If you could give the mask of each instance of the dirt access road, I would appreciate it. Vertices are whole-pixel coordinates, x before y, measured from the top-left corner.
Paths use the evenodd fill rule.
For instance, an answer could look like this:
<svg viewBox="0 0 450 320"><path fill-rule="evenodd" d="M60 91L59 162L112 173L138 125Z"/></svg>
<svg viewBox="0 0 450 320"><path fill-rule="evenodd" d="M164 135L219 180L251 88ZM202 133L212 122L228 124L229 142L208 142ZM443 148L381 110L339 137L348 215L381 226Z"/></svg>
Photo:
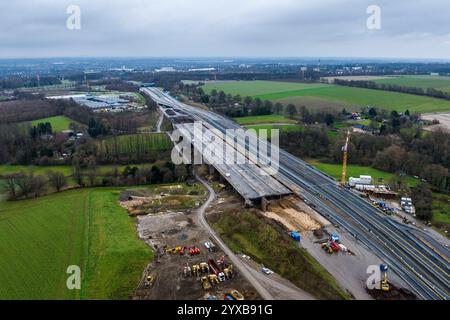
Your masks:
<svg viewBox="0 0 450 320"><path fill-rule="evenodd" d="M196 175L197 180L203 184L209 190L209 196L207 200L197 211L198 222L210 235L233 263L234 265L246 279L256 290L261 297L265 300L287 299L308 300L314 299L315 298L291 284L286 280L276 275L272 275L268 277L261 272L258 266L253 266L248 262L244 262L239 257L234 254L217 234L209 225L206 220L205 215L206 210L216 198L215 190L202 178Z"/></svg>

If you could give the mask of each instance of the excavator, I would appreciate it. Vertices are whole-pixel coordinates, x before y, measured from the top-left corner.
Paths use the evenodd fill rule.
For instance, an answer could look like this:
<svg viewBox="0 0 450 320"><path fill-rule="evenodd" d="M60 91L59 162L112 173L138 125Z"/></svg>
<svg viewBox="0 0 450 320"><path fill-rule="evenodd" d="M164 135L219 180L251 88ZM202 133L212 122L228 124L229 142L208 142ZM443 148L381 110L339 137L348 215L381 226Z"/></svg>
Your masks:
<svg viewBox="0 0 450 320"><path fill-rule="evenodd" d="M199 275L200 267L199 265L193 265L191 271L192 269L192 275L193 273L196 277L197 276Z"/></svg>
<svg viewBox="0 0 450 320"><path fill-rule="evenodd" d="M209 281L208 282L208 277L206 276L204 276L200 278L200 281L202 286L204 290L208 290L212 288L212 287Z"/></svg>
<svg viewBox="0 0 450 320"><path fill-rule="evenodd" d="M223 269L223 272L226 278L229 279L233 276L233 269L231 263L229 266Z"/></svg>
<svg viewBox="0 0 450 320"><path fill-rule="evenodd" d="M210 274L209 276L208 274L208 279L212 285L217 285L219 284L219 280L217 276L214 274Z"/></svg>
<svg viewBox="0 0 450 320"><path fill-rule="evenodd" d="M199 268L200 266L200 271L203 273L208 273L209 271L209 267L207 263L206 262L202 262L201 264L200 262Z"/></svg>

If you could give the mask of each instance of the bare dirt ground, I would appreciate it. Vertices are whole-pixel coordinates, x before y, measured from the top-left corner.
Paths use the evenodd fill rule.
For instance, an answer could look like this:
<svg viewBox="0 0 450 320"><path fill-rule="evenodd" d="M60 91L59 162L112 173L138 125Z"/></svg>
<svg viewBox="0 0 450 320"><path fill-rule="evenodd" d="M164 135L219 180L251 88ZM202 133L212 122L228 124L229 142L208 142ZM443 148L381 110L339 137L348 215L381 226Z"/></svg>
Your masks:
<svg viewBox="0 0 450 320"><path fill-rule="evenodd" d="M143 273L142 279L134 293L131 299L159 299L163 300L180 299L192 300L205 299L212 296L222 299L225 293L235 289L244 295L246 300L259 299L254 290L237 271L233 269L233 276L229 279L214 286L209 290L203 290L199 278L193 275L185 277L182 271L186 265L192 266L212 259L216 261L225 255L217 248L211 252L207 250L204 243L210 241L208 233L199 226L196 216L191 209L173 210L162 201L164 209L160 212L152 212L144 215L145 211L151 206L147 205L158 198L158 194L150 195L130 200L130 193L126 195L122 205L126 206L131 213L139 212L137 229L139 237L145 241L155 252L155 261L150 264ZM178 246L185 247L196 247L200 249L200 254L191 256L187 252L183 255L166 252L164 248L173 248ZM149 275L154 277L154 282L150 286L146 280ZM178 197L189 196L177 194ZM227 264L227 257L225 257L225 264Z"/></svg>
<svg viewBox="0 0 450 320"><path fill-rule="evenodd" d="M329 222L317 214L313 214L314 210L307 206L295 196L291 196L283 199L268 206L268 211L262 212L263 215L279 222L285 227L287 231L311 231L319 229L324 226L329 225Z"/></svg>
<svg viewBox="0 0 450 320"><path fill-rule="evenodd" d="M420 117L424 120L430 121L437 120L439 121L439 124L433 125L426 127L427 130L432 131L436 131L440 129L445 131L450 132L450 112L445 112L447 113L440 113L424 114Z"/></svg>

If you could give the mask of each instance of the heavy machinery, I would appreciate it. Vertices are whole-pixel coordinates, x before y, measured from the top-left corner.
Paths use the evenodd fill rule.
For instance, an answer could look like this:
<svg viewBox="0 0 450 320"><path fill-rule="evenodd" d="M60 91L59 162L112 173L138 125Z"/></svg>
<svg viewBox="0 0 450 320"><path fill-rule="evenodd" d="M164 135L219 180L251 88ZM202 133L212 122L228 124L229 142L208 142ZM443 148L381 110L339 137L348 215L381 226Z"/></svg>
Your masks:
<svg viewBox="0 0 450 320"><path fill-rule="evenodd" d="M188 252L190 256L196 255L200 254L200 249L194 246L195 247L188 248Z"/></svg>
<svg viewBox="0 0 450 320"><path fill-rule="evenodd" d="M347 163L348 159L348 146L350 135L350 130L348 130L347 135L346 142L342 149L343 153L343 164L341 182L341 186L345 186L346 184Z"/></svg>
<svg viewBox="0 0 450 320"><path fill-rule="evenodd" d="M387 275L388 266L384 264L381 264L380 266L380 270L383 274L383 278L380 283L380 289L385 292L387 292L391 289L390 288Z"/></svg>
<svg viewBox="0 0 450 320"><path fill-rule="evenodd" d="M153 284L155 280L155 277L151 275L147 275L145 282L146 285L151 287Z"/></svg>
<svg viewBox="0 0 450 320"><path fill-rule="evenodd" d="M214 274L210 274L209 276L208 274L208 279L212 285L217 285L219 284L219 280L217 276Z"/></svg>
<svg viewBox="0 0 450 320"><path fill-rule="evenodd" d="M236 290L232 290L231 292L230 290L230 295L236 300L244 300L244 296L238 291Z"/></svg>
<svg viewBox="0 0 450 320"><path fill-rule="evenodd" d="M178 247L170 248L165 249L165 251L172 254L176 254L180 253L183 249L184 248L180 246L176 246Z"/></svg>
<svg viewBox="0 0 450 320"><path fill-rule="evenodd" d="M221 272L215 261L213 259L209 259L211 260L208 260L208 265L212 273L216 274L218 276Z"/></svg>
<svg viewBox="0 0 450 320"><path fill-rule="evenodd" d="M207 276L204 276L200 278L200 282L204 290L208 290L212 288L212 287L209 281Z"/></svg>
<svg viewBox="0 0 450 320"><path fill-rule="evenodd" d="M196 277L197 276L199 275L200 267L199 265L193 265L192 268L192 275L193 273Z"/></svg>
<svg viewBox="0 0 450 320"><path fill-rule="evenodd" d="M208 273L209 271L209 267L207 263L206 262L202 262L201 264L200 262L199 268L200 266L200 271L203 273Z"/></svg>
<svg viewBox="0 0 450 320"><path fill-rule="evenodd" d="M229 266L223 269L223 272L226 278L229 279L233 276L233 271L231 263Z"/></svg>
<svg viewBox="0 0 450 320"><path fill-rule="evenodd" d="M191 276L192 275L192 271L190 266L187 263L186 266L184 268L183 272L185 277Z"/></svg>

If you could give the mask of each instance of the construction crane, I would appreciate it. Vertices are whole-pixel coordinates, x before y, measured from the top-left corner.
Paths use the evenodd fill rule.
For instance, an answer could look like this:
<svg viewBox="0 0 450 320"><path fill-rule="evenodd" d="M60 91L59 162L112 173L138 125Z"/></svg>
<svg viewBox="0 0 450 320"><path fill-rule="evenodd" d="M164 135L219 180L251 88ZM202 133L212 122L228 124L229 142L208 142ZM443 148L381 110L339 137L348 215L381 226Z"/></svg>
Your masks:
<svg viewBox="0 0 450 320"><path fill-rule="evenodd" d="M387 275L388 267L386 264L381 264L380 267L380 271L384 273L383 276L383 278L380 283L380 289L385 292L387 292L391 289L390 288Z"/></svg>
<svg viewBox="0 0 450 320"><path fill-rule="evenodd" d="M347 135L346 142L342 149L343 153L343 164L341 181L341 185L344 186L346 185L346 176L347 170L348 152L348 146L350 135L350 130L348 130Z"/></svg>

